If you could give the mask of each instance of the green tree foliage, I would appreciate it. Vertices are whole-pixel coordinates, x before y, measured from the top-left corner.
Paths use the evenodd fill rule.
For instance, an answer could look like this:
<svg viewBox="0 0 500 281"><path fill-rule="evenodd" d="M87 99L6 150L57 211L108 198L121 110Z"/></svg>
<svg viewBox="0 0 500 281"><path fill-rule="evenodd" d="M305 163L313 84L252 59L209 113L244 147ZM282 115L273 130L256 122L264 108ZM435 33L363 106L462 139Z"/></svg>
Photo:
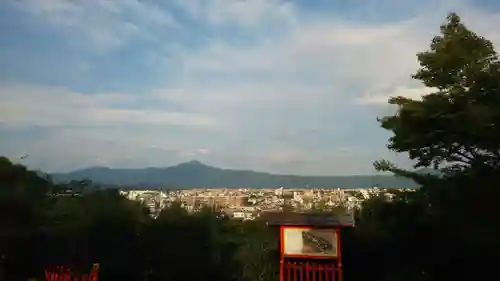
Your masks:
<svg viewBox="0 0 500 281"><path fill-rule="evenodd" d="M5 158L0 159L0 221L1 225L0 256L2 260L0 267L1 280L25 280L30 277L42 278L44 268L59 265L71 265L75 271L85 272L92 263L100 263L100 280L276 280L278 264L272 261L279 257L277 230L268 228L262 221L242 222L219 217L215 209L206 208L196 213L190 214L176 202L161 212L157 219L153 219L146 208L140 203L128 200L118 194L116 190L90 189L94 192L84 192L74 186L88 188L91 183L80 181L57 186L20 166L13 164Z"/></svg>
<svg viewBox="0 0 500 281"><path fill-rule="evenodd" d="M481 279L480 274L493 275L493 269L486 265L500 260L500 245L498 241L500 234L500 224L497 217L499 210L496 203L500 195L500 88L500 62L491 42L469 30L456 14L449 14L446 23L441 26L441 34L432 40L430 50L417 54L421 67L413 77L434 90L419 101L397 96L388 101L399 108L396 114L379 119L383 128L393 132L388 147L393 151L407 153L416 163L415 167L431 167L440 171L440 175L423 174L404 170L385 160L375 162L375 167L380 170L391 171L401 176L412 178L423 186L418 192L400 194L391 202L378 198L368 202L362 212L359 227L366 235L379 238L380 246L386 249L380 252L384 263L390 262L394 269L384 273L382 277L386 279L424 280Z"/></svg>
<svg viewBox="0 0 500 281"><path fill-rule="evenodd" d="M277 229L271 228L261 221L247 221L239 225L237 232L240 238L240 248L237 255L238 260L242 262L241 276L240 280L255 281L277 280L279 272L278 262L280 258L279 237L279 233Z"/></svg>
<svg viewBox="0 0 500 281"><path fill-rule="evenodd" d="M491 42L467 29L456 14L449 14L447 23L441 26L441 35L434 37L429 50L417 55L421 67L413 77L422 82L425 86L435 88L435 92L427 94L421 101L402 97L394 97L388 102L399 107L398 114L380 119L382 127L393 132L394 136L389 140L389 148L398 152L407 152L411 158L417 161L416 167L440 167L444 164L454 171L461 171L475 165L486 165L498 168L500 160L500 62Z"/></svg>
<svg viewBox="0 0 500 281"><path fill-rule="evenodd" d="M36 227L41 224L45 202L45 193L48 189L50 185L45 179L38 177L36 173L27 170L24 166L11 163L8 159L0 156L0 257L5 264L14 267L19 264L27 264L25 271L30 269L29 265L34 258L29 252L31 247L35 246L33 242L36 240Z"/></svg>
<svg viewBox="0 0 500 281"><path fill-rule="evenodd" d="M144 231L143 236L144 248L147 267L147 280L238 280L240 264L235 255L239 246L239 242L235 234L237 229L234 221L218 218L212 209L204 209L200 212L189 214L176 204L160 213L157 220L151 221Z"/></svg>

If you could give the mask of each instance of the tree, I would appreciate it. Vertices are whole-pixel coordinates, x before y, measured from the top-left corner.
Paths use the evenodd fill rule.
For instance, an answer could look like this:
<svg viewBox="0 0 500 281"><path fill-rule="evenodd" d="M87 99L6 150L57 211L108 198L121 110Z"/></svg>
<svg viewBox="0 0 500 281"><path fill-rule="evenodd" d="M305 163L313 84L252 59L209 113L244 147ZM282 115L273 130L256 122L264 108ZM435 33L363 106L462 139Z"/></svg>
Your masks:
<svg viewBox="0 0 500 281"><path fill-rule="evenodd" d="M35 266L35 256L29 250L36 249L37 227L41 224L43 217L43 209L45 205L45 195L51 183L38 176L35 172L27 170L25 166L14 164L6 158L0 156L0 257L2 260L0 266L7 267L4 271L7 280L15 280L22 277L22 274L33 271Z"/></svg>
<svg viewBox="0 0 500 281"><path fill-rule="evenodd" d="M235 234L240 240L241 247L238 249L237 257L242 265L241 272L239 280L246 281L271 281L279 279L279 262L280 257L279 238L279 229L267 226L264 221L258 220L254 221L249 221L239 222Z"/></svg>
<svg viewBox="0 0 500 281"><path fill-rule="evenodd" d="M423 167L446 168L443 172L453 172L462 171L474 165L500 167L500 64L492 43L466 28L457 15L453 13L447 16L447 22L441 26L441 35L434 37L428 51L417 54L421 67L413 77L435 91L424 96L422 100L414 100L403 97L392 97L388 103L398 106L397 114L379 119L383 128L392 131L395 135L389 139L389 149L398 152L407 152L410 158L417 161L415 167ZM378 161L378 168L392 170L396 168Z"/></svg>
<svg viewBox="0 0 500 281"><path fill-rule="evenodd" d="M277 279L278 259L278 233L268 228L262 221L242 222L221 218L213 208L205 208L196 213L188 213L179 202L174 202L171 207L164 209L156 219L151 218L146 207L140 203L128 200L112 189L103 189L84 192L76 196L67 196L68 185L55 185L20 165L15 165L5 158L0 158L0 278L7 280L24 280L35 277L43 278L43 269L59 265L70 266L73 272L88 272L91 263L100 263L99 275L102 280L232 280L273 280ZM82 182L74 181L72 185L83 186Z"/></svg>
<svg viewBox="0 0 500 281"><path fill-rule="evenodd" d="M239 222L225 219L219 219L212 209L206 208L196 213L187 213L176 204L162 211L157 219L150 222L142 235L143 248L147 266L146 274L147 280L237 280L241 275L241 262L235 257L239 252L242 240L240 239Z"/></svg>
<svg viewBox="0 0 500 281"><path fill-rule="evenodd" d="M500 233L497 202L500 197L500 89L500 62L491 42L469 30L455 13L448 15L446 23L441 26L441 34L433 38L429 51L416 54L421 67L413 77L432 90L419 101L397 96L388 102L398 107L397 114L379 119L382 127L392 132L388 147L393 151L408 153L409 157L416 161L415 168L430 167L440 170L440 175L426 175L404 170L385 160L375 162L376 169L391 171L399 175L412 178L422 185L421 189L413 194L403 193L398 195L394 201L381 203L372 206L365 215L372 219L371 226L365 223L365 230L373 230L384 239L388 261L396 262L399 269L386 274L395 278L422 280L481 279L478 274L490 274L493 269L483 265L500 259L500 246L498 240Z"/></svg>

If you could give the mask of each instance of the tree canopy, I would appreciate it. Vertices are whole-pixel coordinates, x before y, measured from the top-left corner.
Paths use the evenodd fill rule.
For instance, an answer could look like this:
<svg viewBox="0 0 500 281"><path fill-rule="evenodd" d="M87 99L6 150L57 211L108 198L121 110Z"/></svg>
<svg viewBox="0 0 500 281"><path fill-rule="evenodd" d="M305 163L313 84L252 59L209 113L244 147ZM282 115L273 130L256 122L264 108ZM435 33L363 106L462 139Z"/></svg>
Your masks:
<svg viewBox="0 0 500 281"><path fill-rule="evenodd" d="M388 147L394 151L408 153L410 158L417 161L416 167L427 167L440 168L445 166L447 171L461 171L474 165L486 165L497 168L500 163L500 62L491 42L471 31L463 24L458 16L452 13L447 18L447 22L441 26L441 34L433 38L429 50L417 54L421 67L413 77L435 91L425 95L420 101L402 97L392 97L388 103L398 106L397 114L379 119L382 127L393 132Z"/></svg>
<svg viewBox="0 0 500 281"><path fill-rule="evenodd" d="M408 153L409 157L416 161L415 167L431 167L440 171L439 175L425 175L401 169L385 160L375 162L375 167L380 170L391 171L399 175L412 178L423 186L413 194L403 194L391 203L381 202L363 211L363 215L372 218L368 228L377 233L383 231L391 233L390 243L395 247L411 253L404 253L400 250L386 251L386 255L396 258L402 269L393 271L406 279L421 280L480 279L479 274L493 274L492 268L483 266L494 261L500 261L500 249L498 241L500 234L500 225L496 214L500 213L497 202L500 194L500 62L491 42L468 29L457 15L451 12L440 29L441 34L433 38L429 50L416 54L421 66L413 77L428 87L430 92L419 101L403 97L393 97L388 102L398 107L397 114L379 119L381 126L394 134L389 140L388 148L397 152Z"/></svg>

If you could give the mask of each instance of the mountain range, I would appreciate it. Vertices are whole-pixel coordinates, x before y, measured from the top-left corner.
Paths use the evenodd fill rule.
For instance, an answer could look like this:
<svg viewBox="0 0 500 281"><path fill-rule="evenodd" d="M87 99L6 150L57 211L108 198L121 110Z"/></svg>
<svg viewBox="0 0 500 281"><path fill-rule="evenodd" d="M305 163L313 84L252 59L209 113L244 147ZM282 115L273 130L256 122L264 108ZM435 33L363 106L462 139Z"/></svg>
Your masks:
<svg viewBox="0 0 500 281"><path fill-rule="evenodd" d="M375 186L382 188L417 188L417 184L406 178L388 175L320 176L281 175L245 170L237 170L223 169L205 165L198 161L191 161L166 168L159 168L155 167L134 169L114 169L106 167L91 167L66 173L59 173L51 174L53 180L57 183L67 182L71 180L79 180L88 179L105 186L120 186L138 188L163 189L198 188L215 188L219 187L232 188L275 188L282 187L289 188L312 187L335 188L367 188Z"/></svg>

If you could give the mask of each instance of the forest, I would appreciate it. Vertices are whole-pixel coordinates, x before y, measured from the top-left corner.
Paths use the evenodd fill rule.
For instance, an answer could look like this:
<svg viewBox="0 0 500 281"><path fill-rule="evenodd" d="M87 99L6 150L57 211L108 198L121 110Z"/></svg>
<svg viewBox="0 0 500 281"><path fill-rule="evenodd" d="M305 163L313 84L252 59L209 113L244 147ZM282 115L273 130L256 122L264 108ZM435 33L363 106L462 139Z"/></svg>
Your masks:
<svg viewBox="0 0 500 281"><path fill-rule="evenodd" d="M344 280L388 281L393 280L479 280L494 277L500 257L500 208L497 201L500 197L500 62L491 42L468 29L456 14L450 13L440 29L440 34L432 39L429 49L417 54L420 67L413 77L432 90L419 101L397 96L388 101L398 110L396 114L379 118L381 128L392 132L387 148L399 153L406 153L415 163L415 169L429 167L440 171L439 175L422 174L404 170L385 160L378 160L374 164L377 169L412 179L421 186L416 192L400 192L392 201L380 196L366 201L356 213L356 227L342 232ZM0 280L26 280L33 277L43 281L43 269L57 265L72 265L76 270L86 271L94 263L100 263L99 280L246 280L251 281L278 280L279 264L278 230L260 221L239 221L221 218L211 209L189 214L177 204L166 209L155 219L150 217L146 208L139 203L122 198L116 190L85 189L77 195L66 195L67 185L57 183L5 158L0 158Z"/></svg>

